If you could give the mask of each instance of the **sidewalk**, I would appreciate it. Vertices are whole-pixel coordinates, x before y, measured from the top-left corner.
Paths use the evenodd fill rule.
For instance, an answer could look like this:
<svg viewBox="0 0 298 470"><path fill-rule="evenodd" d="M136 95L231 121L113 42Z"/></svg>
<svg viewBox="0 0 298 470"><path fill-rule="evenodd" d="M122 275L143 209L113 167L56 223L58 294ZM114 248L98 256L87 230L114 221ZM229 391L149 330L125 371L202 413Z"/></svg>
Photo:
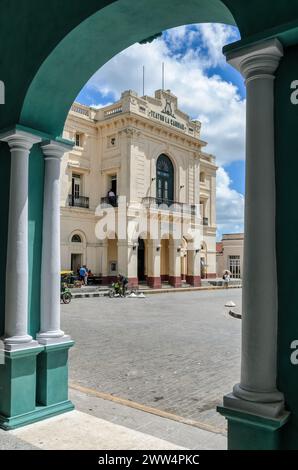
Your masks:
<svg viewBox="0 0 298 470"><path fill-rule="evenodd" d="M218 432L212 432L155 415L94 396L74 390L70 390L70 397L76 406L76 410L59 416L8 432L0 431L0 449L16 449L83 450L87 449L104 450L132 450L136 449L151 450L177 450L185 449L206 450L210 449L219 450L226 450L226 437Z"/></svg>

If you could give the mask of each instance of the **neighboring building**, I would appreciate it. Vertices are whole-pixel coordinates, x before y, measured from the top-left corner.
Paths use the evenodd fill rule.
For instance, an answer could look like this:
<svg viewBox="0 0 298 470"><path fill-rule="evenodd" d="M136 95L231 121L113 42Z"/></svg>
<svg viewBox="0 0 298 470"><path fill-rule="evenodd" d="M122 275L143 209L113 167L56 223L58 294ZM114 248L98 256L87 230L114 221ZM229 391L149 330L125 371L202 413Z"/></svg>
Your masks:
<svg viewBox="0 0 298 470"><path fill-rule="evenodd" d="M224 270L230 270L232 278L242 278L243 268L243 257L244 237L243 233L233 234L224 234L221 242L216 243L216 254L217 276L222 277Z"/></svg>
<svg viewBox="0 0 298 470"><path fill-rule="evenodd" d="M119 272L129 277L131 286L145 280L150 286L159 287L162 281L167 281L177 287L184 280L193 285L200 285L200 277L216 277L216 170L215 157L202 151L206 143L200 140L200 123L192 120L177 107L177 98L169 91L157 90L154 97L140 97L133 91L125 91L118 102L98 110L76 103L72 107L65 125L64 137L76 141L73 150L64 156L62 164L61 187L61 248L62 268L76 270L79 265L84 264L109 284ZM102 216L99 206L104 210L108 202L118 211L118 205L124 196L129 206L126 223L129 228L128 240L119 240L116 226L104 239L97 238L95 229ZM150 230L144 231L136 238L134 234L140 219L140 206L147 210L148 226L155 221L159 231L158 239L152 240ZM195 213L199 216L189 223L197 236L187 235L176 241L173 236L173 227L190 219Z"/></svg>

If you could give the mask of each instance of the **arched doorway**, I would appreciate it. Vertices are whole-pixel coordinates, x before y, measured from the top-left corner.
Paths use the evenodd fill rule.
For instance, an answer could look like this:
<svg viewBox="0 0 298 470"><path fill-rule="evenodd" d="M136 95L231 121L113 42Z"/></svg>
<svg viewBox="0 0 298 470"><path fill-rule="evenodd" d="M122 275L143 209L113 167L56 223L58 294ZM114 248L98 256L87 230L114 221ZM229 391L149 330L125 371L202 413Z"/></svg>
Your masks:
<svg viewBox="0 0 298 470"><path fill-rule="evenodd" d="M138 241L138 281L140 282L145 281L146 276L145 272L146 266L145 268L146 248L145 243L143 238L139 238Z"/></svg>
<svg viewBox="0 0 298 470"><path fill-rule="evenodd" d="M156 168L156 193L158 204L167 204L171 203L174 199L174 168L172 163L168 156L163 154L158 157Z"/></svg>

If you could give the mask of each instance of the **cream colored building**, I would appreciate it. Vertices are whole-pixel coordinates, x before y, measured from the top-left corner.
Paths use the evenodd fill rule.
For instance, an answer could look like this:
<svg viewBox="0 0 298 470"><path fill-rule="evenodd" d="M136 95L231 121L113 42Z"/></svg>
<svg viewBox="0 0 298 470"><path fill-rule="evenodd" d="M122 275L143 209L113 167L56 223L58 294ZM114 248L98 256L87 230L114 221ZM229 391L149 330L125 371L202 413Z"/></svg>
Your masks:
<svg viewBox="0 0 298 470"><path fill-rule="evenodd" d="M216 277L216 170L215 157L202 151L206 144L200 138L200 122L190 120L189 116L178 109L177 97L169 91L157 90L154 97L140 97L133 91L124 91L120 100L112 105L96 110L77 103L72 106L65 127L64 137L75 141L75 147L63 157L61 180L61 247L62 269L74 269L83 264L101 277L103 283L110 283L120 272L128 277L132 286L143 280L153 287L159 287L163 281L179 287L183 281L193 285L199 285L201 277Z"/></svg>
<svg viewBox="0 0 298 470"><path fill-rule="evenodd" d="M218 277L222 277L224 270L230 270L232 278L242 278L243 268L243 259L244 237L244 233L237 233L233 234L223 234L222 241L217 243L217 252L216 257L217 269L217 273Z"/></svg>

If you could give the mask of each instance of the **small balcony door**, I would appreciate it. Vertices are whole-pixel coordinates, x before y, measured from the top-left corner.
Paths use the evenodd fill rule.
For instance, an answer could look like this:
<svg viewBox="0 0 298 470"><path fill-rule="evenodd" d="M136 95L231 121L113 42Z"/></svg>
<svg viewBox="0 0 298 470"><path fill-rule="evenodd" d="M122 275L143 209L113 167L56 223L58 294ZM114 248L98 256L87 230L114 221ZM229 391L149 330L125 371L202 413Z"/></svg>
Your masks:
<svg viewBox="0 0 298 470"><path fill-rule="evenodd" d="M72 196L74 203L79 201L80 200L81 192L81 179L80 175L77 175L73 174L72 179Z"/></svg>

